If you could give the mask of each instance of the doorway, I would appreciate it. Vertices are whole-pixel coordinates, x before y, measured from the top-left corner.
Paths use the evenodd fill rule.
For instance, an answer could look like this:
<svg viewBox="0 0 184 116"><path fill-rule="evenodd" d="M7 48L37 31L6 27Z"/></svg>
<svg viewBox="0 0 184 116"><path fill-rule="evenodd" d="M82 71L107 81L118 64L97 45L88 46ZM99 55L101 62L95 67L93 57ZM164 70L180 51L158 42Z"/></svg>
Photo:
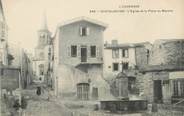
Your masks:
<svg viewBox="0 0 184 116"><path fill-rule="evenodd" d="M162 81L160 80L154 80L154 91L153 89L154 93L154 102L157 103L162 103L162 97L163 99L162 90Z"/></svg>
<svg viewBox="0 0 184 116"><path fill-rule="evenodd" d="M87 48L86 47L82 47L81 50L81 62L87 62Z"/></svg>

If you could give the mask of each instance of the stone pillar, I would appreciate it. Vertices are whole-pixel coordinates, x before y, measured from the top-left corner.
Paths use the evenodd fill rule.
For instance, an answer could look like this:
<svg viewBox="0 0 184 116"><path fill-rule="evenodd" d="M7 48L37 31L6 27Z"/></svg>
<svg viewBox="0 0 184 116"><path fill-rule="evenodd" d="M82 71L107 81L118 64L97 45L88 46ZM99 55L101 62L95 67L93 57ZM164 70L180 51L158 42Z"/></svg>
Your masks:
<svg viewBox="0 0 184 116"><path fill-rule="evenodd" d="M120 73L120 75L119 73L116 79L116 86L118 90L118 97L121 98L125 99L123 98L127 99L128 97L128 78L124 73Z"/></svg>

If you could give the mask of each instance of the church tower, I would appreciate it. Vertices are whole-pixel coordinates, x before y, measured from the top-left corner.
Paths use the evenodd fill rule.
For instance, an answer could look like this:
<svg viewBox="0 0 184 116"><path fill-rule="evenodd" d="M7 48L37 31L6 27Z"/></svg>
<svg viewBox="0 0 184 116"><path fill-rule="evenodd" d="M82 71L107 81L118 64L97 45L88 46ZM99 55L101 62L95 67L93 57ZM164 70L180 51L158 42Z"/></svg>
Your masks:
<svg viewBox="0 0 184 116"><path fill-rule="evenodd" d="M51 33L48 29L47 22L46 14L44 13L42 21L41 27L38 31L38 39L39 37L38 42L38 46L43 47L46 45L50 44L51 40Z"/></svg>
<svg viewBox="0 0 184 116"><path fill-rule="evenodd" d="M52 49L51 37L51 33L48 28L47 23L46 14L44 13L42 20L41 26L39 30L38 31L38 43L35 49L35 56L33 62L34 68L33 68L34 70L35 80L37 80L41 82L45 82L48 83L48 71L50 68L50 61L51 55L50 51L52 50L51 47Z"/></svg>
<svg viewBox="0 0 184 116"><path fill-rule="evenodd" d="M7 34L8 29L7 24L5 18L3 9L1 0L0 1L0 64L7 65L8 65L8 49L7 40L8 42L7 37L8 39Z"/></svg>

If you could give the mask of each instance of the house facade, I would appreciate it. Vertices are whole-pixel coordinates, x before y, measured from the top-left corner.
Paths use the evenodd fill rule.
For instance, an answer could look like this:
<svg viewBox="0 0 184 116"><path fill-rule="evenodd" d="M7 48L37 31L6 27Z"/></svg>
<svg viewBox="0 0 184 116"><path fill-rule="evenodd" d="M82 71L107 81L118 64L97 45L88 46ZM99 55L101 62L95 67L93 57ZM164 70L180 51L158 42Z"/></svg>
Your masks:
<svg viewBox="0 0 184 116"><path fill-rule="evenodd" d="M54 41L54 52L55 68L54 73L55 71L55 78L56 92L59 96L59 94L63 94L67 92L75 93L78 92L82 92L77 94L79 99L85 98L89 99L93 98L91 96L95 96L94 98L97 98L101 96L99 91L103 87L100 87L99 83L101 82L105 83L102 77L103 75L103 34L107 26L107 25L99 21L94 20L86 17L80 17L68 21L59 25L57 29L57 30ZM87 95L82 93L85 91L83 91L79 89L84 87L88 87L84 90L89 90L87 96L85 97L79 97L79 96L83 95ZM89 88L91 89L86 89ZM96 95L91 95L94 94Z"/></svg>
<svg viewBox="0 0 184 116"><path fill-rule="evenodd" d="M113 80L115 81L116 78L119 73L122 72L127 76L128 76L129 87L129 92L132 93L137 87L137 89L139 88L138 83L139 85L139 79L137 79L139 73L139 69L144 66L148 65L149 61L151 46L152 46L149 42L141 43L123 44L118 43L118 41L113 39L111 43L105 43L104 48L104 67L103 71L104 75L104 78L111 82ZM136 90L137 92L139 91L137 90Z"/></svg>
<svg viewBox="0 0 184 116"><path fill-rule="evenodd" d="M7 46L8 42L7 44L8 40L7 34L8 32L8 28L5 18L4 14L1 0L0 1L0 63L4 65L8 65L8 44Z"/></svg>
<svg viewBox="0 0 184 116"><path fill-rule="evenodd" d="M183 39L179 39L171 40L173 39L169 40L157 40L153 45L152 53L150 61L151 61L150 64L142 69L142 75L140 75L142 82L141 90L143 94L143 96L150 102L163 103L172 104L170 103L177 104L181 104L184 102L180 102L183 100L184 96L184 61L183 63L184 55L183 49L184 45L184 41Z"/></svg>
<svg viewBox="0 0 184 116"><path fill-rule="evenodd" d="M33 82L33 71L32 66L33 68L32 64L33 66L32 58L31 57L26 51L22 50L21 55L21 59L20 70L21 78L22 88L26 88L30 86L29 85Z"/></svg>

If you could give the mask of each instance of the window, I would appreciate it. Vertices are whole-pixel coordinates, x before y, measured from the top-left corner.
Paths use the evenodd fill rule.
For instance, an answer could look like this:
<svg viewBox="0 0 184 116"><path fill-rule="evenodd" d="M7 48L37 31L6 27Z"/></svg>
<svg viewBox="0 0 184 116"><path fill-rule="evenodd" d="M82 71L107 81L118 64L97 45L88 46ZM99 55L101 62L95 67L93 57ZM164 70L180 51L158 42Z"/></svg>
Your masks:
<svg viewBox="0 0 184 116"><path fill-rule="evenodd" d="M42 51L39 55L39 56L42 60L44 57L44 53Z"/></svg>
<svg viewBox="0 0 184 116"><path fill-rule="evenodd" d="M182 97L184 96L184 80L173 80L173 96Z"/></svg>
<svg viewBox="0 0 184 116"><path fill-rule="evenodd" d="M129 63L127 62L122 62L122 71L128 69L129 65Z"/></svg>
<svg viewBox="0 0 184 116"><path fill-rule="evenodd" d="M71 57L76 57L77 55L77 46L76 45L72 45L71 48Z"/></svg>
<svg viewBox="0 0 184 116"><path fill-rule="evenodd" d="M147 57L149 57L150 56L150 52L147 48Z"/></svg>
<svg viewBox="0 0 184 116"><path fill-rule="evenodd" d="M1 76L5 75L4 74L4 73L3 69L0 70L1 72Z"/></svg>
<svg viewBox="0 0 184 116"><path fill-rule="evenodd" d="M0 25L2 26L1 31L1 37L5 37L5 30L6 32L5 28L5 24L3 23Z"/></svg>
<svg viewBox="0 0 184 116"><path fill-rule="evenodd" d="M85 36L89 35L89 28L87 27L80 27L80 34L81 36Z"/></svg>
<svg viewBox="0 0 184 116"><path fill-rule="evenodd" d="M126 57L127 59L128 55L128 49L122 49L122 57Z"/></svg>
<svg viewBox="0 0 184 116"><path fill-rule="evenodd" d="M90 47L91 57L96 57L96 46L92 46Z"/></svg>
<svg viewBox="0 0 184 116"><path fill-rule="evenodd" d="M45 65L41 64L39 66L39 73L40 75L44 75L44 66Z"/></svg>
<svg viewBox="0 0 184 116"><path fill-rule="evenodd" d="M78 99L83 100L88 100L89 98L89 84L87 83L81 83L77 85L77 95Z"/></svg>
<svg viewBox="0 0 184 116"><path fill-rule="evenodd" d="M159 45L159 49L162 49L162 45Z"/></svg>
<svg viewBox="0 0 184 116"><path fill-rule="evenodd" d="M117 63L113 63L113 71L118 71L119 69L119 64Z"/></svg>
<svg viewBox="0 0 184 116"><path fill-rule="evenodd" d="M112 58L119 58L119 49L112 49Z"/></svg>

